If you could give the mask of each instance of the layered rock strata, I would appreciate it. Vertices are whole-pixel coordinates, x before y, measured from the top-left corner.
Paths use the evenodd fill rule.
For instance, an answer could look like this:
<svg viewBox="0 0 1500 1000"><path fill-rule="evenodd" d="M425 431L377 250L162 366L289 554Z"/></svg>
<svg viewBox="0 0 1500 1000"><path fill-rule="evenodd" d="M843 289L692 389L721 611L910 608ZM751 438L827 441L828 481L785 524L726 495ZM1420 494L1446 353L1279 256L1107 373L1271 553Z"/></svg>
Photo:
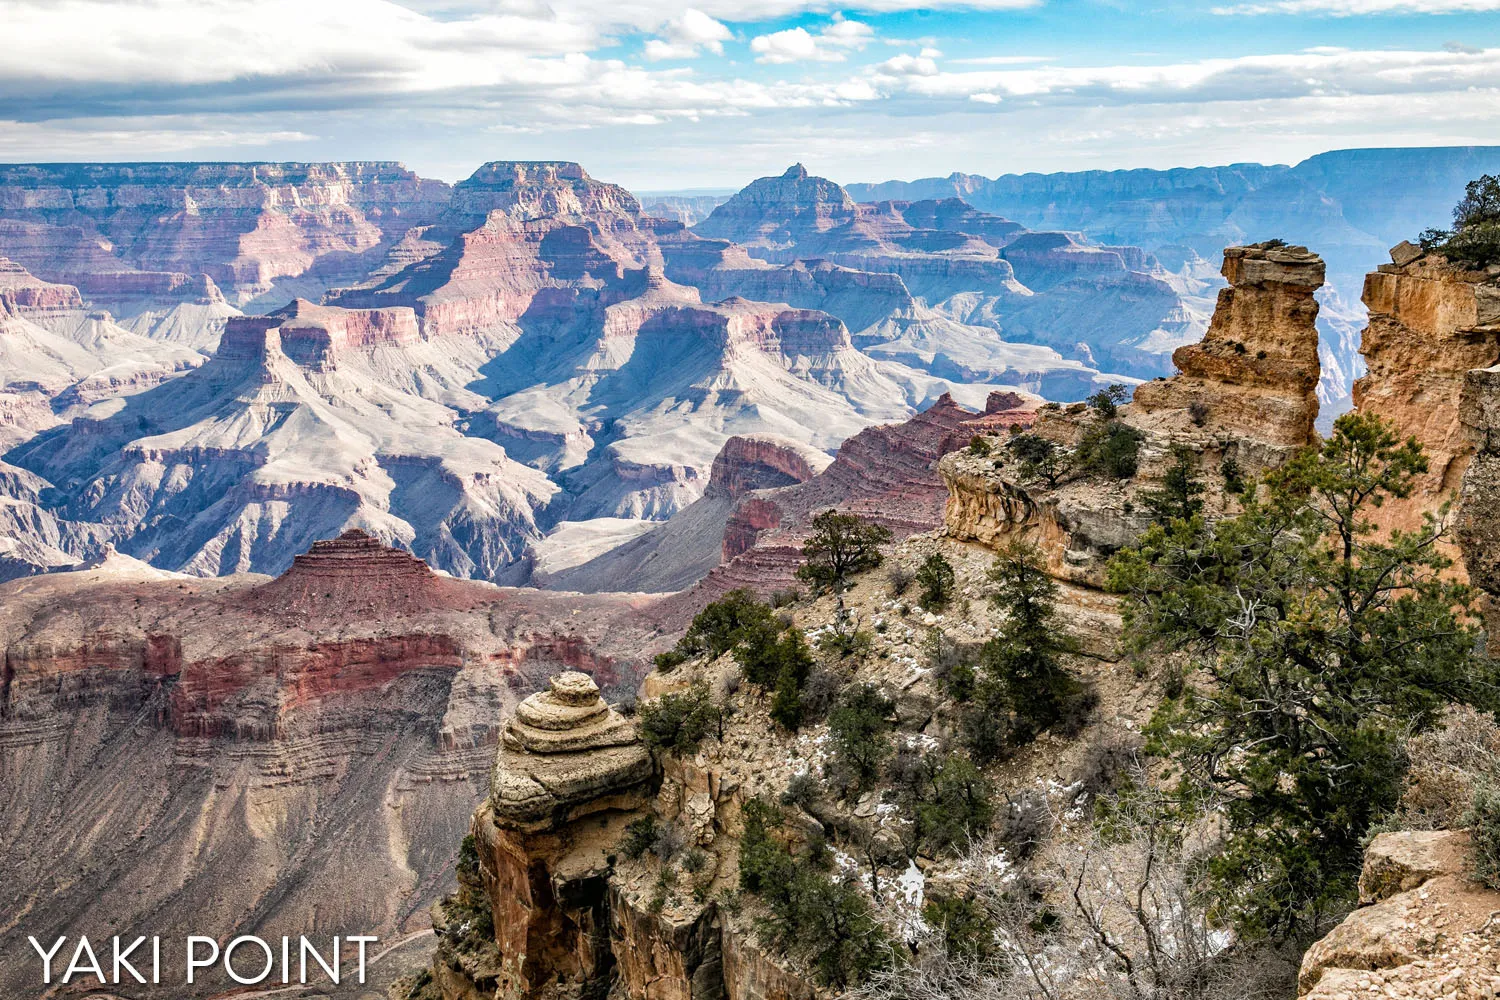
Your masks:
<svg viewBox="0 0 1500 1000"><path fill-rule="evenodd" d="M0 782L0 833L13 848L0 862L0 909L26 913L34 934L78 936L111 919L179 937L209 924L233 934L376 934L389 942L428 928L427 907L450 890L454 856L478 800L487 794L506 713L553 674L583 670L611 694L635 689L657 640L658 622L642 601L499 588L434 575L406 554L355 535L318 544L277 581L244 575L208 580L167 573L114 553L82 570L0 584L0 754L7 778ZM0 996L32 995L36 964L10 951L0 957ZM212 978L184 994L180 970L164 968L178 996L221 995L235 984ZM637 747L630 766L645 763Z"/></svg>
<svg viewBox="0 0 1500 1000"><path fill-rule="evenodd" d="M1371 315L1361 343L1368 371L1353 388L1356 407L1391 422L1401 438L1412 437L1422 444L1429 470L1416 480L1411 497L1391 499L1372 516L1381 527L1419 528L1424 514L1438 512L1445 504L1458 502L1465 563L1470 552L1486 578L1493 548L1485 544L1493 500L1492 414L1499 385L1492 370L1500 361L1500 276L1457 269L1407 243L1392 250L1392 262L1367 276L1364 299ZM1460 556L1453 546L1444 546L1450 556Z"/></svg>
<svg viewBox="0 0 1500 1000"><path fill-rule="evenodd" d="M225 288L236 301L246 302L269 291L278 281L301 279L306 287L322 287L361 272L384 247L415 226L430 224L448 199L448 184L421 179L397 163L352 162L319 164L268 163L12 165L0 170L0 250L46 278L78 285L90 296L111 301L145 296L190 297L207 295L206 283Z"/></svg>

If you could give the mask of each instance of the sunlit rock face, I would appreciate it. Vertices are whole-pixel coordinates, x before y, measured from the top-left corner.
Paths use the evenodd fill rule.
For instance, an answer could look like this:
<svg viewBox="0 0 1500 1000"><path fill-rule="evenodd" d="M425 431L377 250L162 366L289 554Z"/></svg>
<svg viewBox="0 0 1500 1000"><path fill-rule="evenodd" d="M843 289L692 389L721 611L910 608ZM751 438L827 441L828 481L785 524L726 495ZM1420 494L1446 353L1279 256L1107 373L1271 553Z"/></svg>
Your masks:
<svg viewBox="0 0 1500 1000"><path fill-rule="evenodd" d="M78 285L89 297L113 302L139 298L202 298L223 291L234 304L250 304L281 284L298 281L300 289L325 288L351 280L412 227L430 224L448 200L449 185L420 178L399 164L387 162L334 163L188 163L17 165L0 168L0 251L50 279Z"/></svg>
<svg viewBox="0 0 1500 1000"><path fill-rule="evenodd" d="M1425 513L1436 513L1444 504L1461 500L1461 531L1476 541L1488 532L1482 514L1492 494L1486 481L1492 476L1489 438L1494 376L1485 372L1500 362L1500 283L1494 275L1459 270L1407 243L1392 250L1392 261L1367 276L1364 299L1371 315L1362 342L1368 373L1354 385L1355 407L1391 422L1399 436L1415 438L1422 446L1429 466L1407 498L1393 498L1371 515L1381 527L1418 528ZM1478 562L1487 562L1489 546L1469 544ZM1456 559L1461 554L1449 543L1443 550Z"/></svg>
<svg viewBox="0 0 1500 1000"><path fill-rule="evenodd" d="M1132 413L1145 424L1186 433L1209 422L1219 431L1233 433L1274 446L1297 448L1312 441L1319 403L1315 392L1319 376L1316 292L1324 282L1324 261L1304 247L1260 245L1225 250L1223 273L1230 286L1220 291L1215 315L1202 341L1176 349L1172 359L1181 374L1137 387Z"/></svg>
<svg viewBox="0 0 1500 1000"><path fill-rule="evenodd" d="M1134 542L1150 523L1141 492L1156 489L1178 454L1188 455L1205 487L1205 512L1214 517L1236 507L1220 469L1231 457L1247 477L1278 465L1315 440L1319 372L1316 292L1323 278L1323 262L1304 248L1267 245L1226 249L1223 271L1231 285L1221 291L1212 322L1202 342L1180 348L1173 355L1181 373L1137 386L1133 401L1119 409L1117 420L1140 436L1137 473L1126 479L1068 474L1054 486L1021 474L1020 463L1002 453L999 459L956 452L938 464L949 493L944 521L951 536L997 547L1016 537L1036 544L1053 576L1090 588L1102 588L1107 560L1119 549ZM1039 410L1030 431L1061 449L1072 449L1104 422L1097 411L1078 404Z"/></svg>

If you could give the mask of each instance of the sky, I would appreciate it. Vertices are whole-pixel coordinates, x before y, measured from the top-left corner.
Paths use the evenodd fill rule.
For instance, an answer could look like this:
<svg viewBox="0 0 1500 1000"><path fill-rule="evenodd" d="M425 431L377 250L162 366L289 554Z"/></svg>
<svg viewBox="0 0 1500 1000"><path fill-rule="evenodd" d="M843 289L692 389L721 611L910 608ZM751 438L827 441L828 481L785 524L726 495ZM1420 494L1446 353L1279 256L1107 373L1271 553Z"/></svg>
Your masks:
<svg viewBox="0 0 1500 1000"><path fill-rule="evenodd" d="M1361 146L1500 144L1500 0L968 0L870 0L849 7L818 0L700 0L692 7L651 0L0 0L0 161L397 159L423 175L455 181L495 159L576 159L597 177L644 191L733 188L797 162L844 183L941 175L1297 161L1320 151Z"/></svg>

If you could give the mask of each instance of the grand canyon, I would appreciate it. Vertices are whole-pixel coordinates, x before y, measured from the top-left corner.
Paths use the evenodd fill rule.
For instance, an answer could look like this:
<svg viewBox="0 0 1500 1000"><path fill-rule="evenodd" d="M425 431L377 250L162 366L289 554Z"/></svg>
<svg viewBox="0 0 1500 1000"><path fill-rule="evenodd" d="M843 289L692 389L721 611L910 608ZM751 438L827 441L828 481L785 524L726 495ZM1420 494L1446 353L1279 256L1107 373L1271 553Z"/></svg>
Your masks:
<svg viewBox="0 0 1500 1000"><path fill-rule="evenodd" d="M1247 953L1222 912L1160 954L1157 931L1106 912L1129 859L1085 839L1128 758L1149 756L1164 692L1183 678L1135 649L1120 560L1172 522L1150 513L1189 476L1185 523L1231 523L1338 432L1336 416L1379 417L1425 461L1371 516L1379 533L1440 523L1434 578L1470 587L1477 662L1500 607L1500 263L1467 264L1419 233L1446 224L1468 181L1500 172L1500 146L1332 150L1296 164L839 183L795 164L729 194L631 192L567 161L491 161L452 185L390 162L7 164L0 180L0 996L259 997L216 975L191 988L79 985L42 993L26 936L189 935L378 935L384 943L372 980L288 994L421 1000L812 1000L819 997L1493 997L1500 993L1500 892L1465 861L1479 824L1430 804L1370 829L1343 901L1296 948ZM990 760L952 750L969 738L952 677L1016 618L994 598L998 568L1024 544L1055 602L1059 660L1090 699ZM801 948L753 867L768 848L824 865L796 884L853 894L897 959L854 975ZM928 904L975 899L985 885L1027 898L1027 919L997 931L1007 993L953 977L912 980L948 930ZM997 795L992 818L944 842L908 841L902 780L946 782L954 755ZM1442 717L1469 741L1442 774L1450 801L1500 755L1492 709L1477 696ZM838 779L845 729L861 690L906 779ZM878 539L879 558L827 583L807 573L834 510ZM788 725L777 674L757 680L745 650L755 634L806 660L801 721ZM1173 964L1189 943L1213 942L1193 988L1142 979L1131 959ZM724 646L701 639L713 614L760 615ZM664 712L711 711L694 739L658 732ZM1128 438L1130 465L1105 474L1082 456ZM1151 914L1178 930L1185 905L1159 900ZM1431 764L1413 724L1410 771ZM1432 791L1412 778L1401 808Z"/></svg>

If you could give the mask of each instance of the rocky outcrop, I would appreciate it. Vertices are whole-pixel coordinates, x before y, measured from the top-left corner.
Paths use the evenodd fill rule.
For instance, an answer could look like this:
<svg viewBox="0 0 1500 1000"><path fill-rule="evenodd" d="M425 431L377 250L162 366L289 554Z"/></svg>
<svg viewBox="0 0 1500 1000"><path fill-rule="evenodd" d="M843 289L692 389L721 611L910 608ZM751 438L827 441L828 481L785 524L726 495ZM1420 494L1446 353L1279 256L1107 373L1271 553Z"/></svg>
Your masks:
<svg viewBox="0 0 1500 1000"><path fill-rule="evenodd" d="M768 435L746 435L729 438L714 459L709 484L704 496L737 499L755 490L771 489L807 481L827 467L832 460L827 454L808 447L794 440Z"/></svg>
<svg viewBox="0 0 1500 1000"><path fill-rule="evenodd" d="M1355 407L1391 422L1400 437L1414 437L1423 447L1429 470L1417 479L1411 497L1390 499L1373 517L1383 527L1419 528L1424 513L1434 513L1444 504L1455 500L1464 486L1460 515L1465 558L1471 551L1479 565L1491 558L1482 540L1488 532L1490 457L1489 433L1495 377L1485 371L1500 363L1500 282L1495 276L1458 270L1406 243L1392 250L1393 261L1367 276L1364 299L1371 315L1361 343L1368 371L1354 386Z"/></svg>
<svg viewBox="0 0 1500 1000"><path fill-rule="evenodd" d="M611 947L610 853L621 832L624 816L649 804L655 772L650 756L637 740L632 726L604 703L592 679L571 671L552 678L548 689L523 700L504 732L488 798L471 823L480 877L492 911L495 981L443 989L446 997L462 996L468 987L508 999L549 995L604 995L613 979L615 962ZM437 983L464 981L464 962L442 943L434 956Z"/></svg>
<svg viewBox="0 0 1500 1000"><path fill-rule="evenodd" d="M817 994L808 980L758 943L750 916L723 911L709 888L734 885L733 844L746 795L764 794L767 778L743 743L731 754L721 749L684 757L665 753L654 761L637 740L634 727L603 703L589 678L566 672L551 679L550 688L523 701L505 728L489 797L473 816L472 837L477 863L471 876L460 863L460 890L433 911L439 939L428 978L442 1000L553 998L619 996L637 1000L808 1000ZM679 828L700 862L688 872L701 891L665 893L656 860L625 855L621 845L628 823L649 818L658 827ZM479 889L490 912L475 920L471 886ZM477 922L494 928L484 942L463 929ZM658 678L652 689L670 690L672 678Z"/></svg>
<svg viewBox="0 0 1500 1000"><path fill-rule="evenodd" d="M1207 420L1220 432L1241 435L1286 453L1312 442L1318 409L1316 390L1319 374L1316 292L1324 281L1324 263L1305 248L1265 244L1225 250L1223 273L1230 286L1220 291L1212 322L1201 343L1180 347L1172 356L1181 375L1139 386L1133 400L1137 417L1163 430L1190 434ZM1256 465L1272 464L1278 456L1269 452Z"/></svg>
<svg viewBox="0 0 1500 1000"><path fill-rule="evenodd" d="M1305 953L1299 978L1299 996L1313 1000L1352 1000L1372 995L1400 998L1434 997L1489 998L1500 992L1500 933L1500 893L1470 880L1466 872L1467 835L1461 831L1380 833L1368 847L1359 886L1361 907Z"/></svg>
<svg viewBox="0 0 1500 1000"><path fill-rule="evenodd" d="M82 309L83 302L77 289L72 286L45 282L35 278L22 265L0 256L0 313L33 312L72 309Z"/></svg>
<svg viewBox="0 0 1500 1000"><path fill-rule="evenodd" d="M1015 536L1035 542L1055 577L1089 587L1102 587L1108 557L1137 538L1149 523L1139 493L1155 488L1176 454L1188 454L1206 485L1205 510L1211 517L1232 505L1220 467L1232 457L1247 477L1279 464L1315 439L1318 369L1315 292L1323 274L1322 262L1304 249L1267 245L1226 250L1224 272L1229 281L1203 343L1179 348L1174 355L1182 374L1137 386L1132 402L1119 408L1117 423L1139 439L1136 471L1128 478L1116 479L1064 469L1055 486L1036 476L1024 477L1021 463L1004 450L1009 438L1000 436L994 457L956 452L938 466L949 491L945 521L949 536L996 547ZM1067 455L1089 434L1103 432L1108 421L1081 403L1064 408L1053 405L1040 410L1031 431Z"/></svg>

